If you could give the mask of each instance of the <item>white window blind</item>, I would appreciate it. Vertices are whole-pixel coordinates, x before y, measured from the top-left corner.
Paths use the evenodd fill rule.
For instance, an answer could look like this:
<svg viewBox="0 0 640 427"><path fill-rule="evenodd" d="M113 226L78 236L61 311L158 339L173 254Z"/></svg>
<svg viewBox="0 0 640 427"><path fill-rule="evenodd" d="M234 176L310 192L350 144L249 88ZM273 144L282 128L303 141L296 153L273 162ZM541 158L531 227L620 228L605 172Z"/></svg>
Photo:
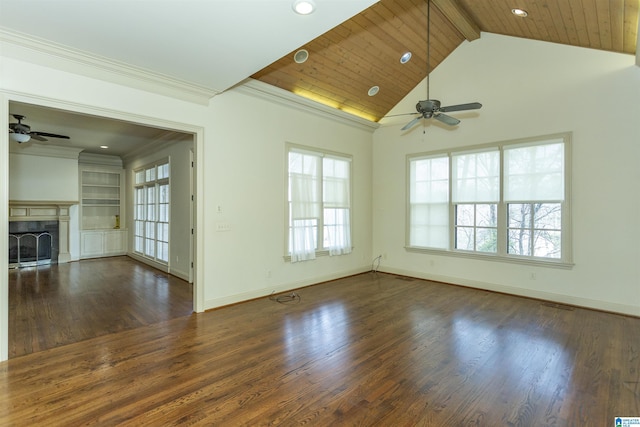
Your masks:
<svg viewBox="0 0 640 427"><path fill-rule="evenodd" d="M448 248L449 244L449 159L447 155L442 157L417 159L410 161L410 220L411 228L409 233L411 246L439 248Z"/></svg>
<svg viewBox="0 0 640 427"><path fill-rule="evenodd" d="M446 153L422 154L408 157L409 178L409 195L407 237L408 250L432 249L448 251L461 256L485 256L517 262L546 262L563 267L571 264L571 235L568 185L570 165L569 153L570 133L493 144L478 148L452 150Z"/></svg>
<svg viewBox="0 0 640 427"><path fill-rule="evenodd" d="M558 143L521 147L505 148L504 153L505 158L504 175L505 186L504 193L504 201L560 201L564 199L564 143Z"/></svg>
<svg viewBox="0 0 640 427"><path fill-rule="evenodd" d="M500 193L500 156L498 150L475 153L461 154L453 155L452 160L454 182L452 190L452 201L456 203L479 202L495 202L499 201Z"/></svg>

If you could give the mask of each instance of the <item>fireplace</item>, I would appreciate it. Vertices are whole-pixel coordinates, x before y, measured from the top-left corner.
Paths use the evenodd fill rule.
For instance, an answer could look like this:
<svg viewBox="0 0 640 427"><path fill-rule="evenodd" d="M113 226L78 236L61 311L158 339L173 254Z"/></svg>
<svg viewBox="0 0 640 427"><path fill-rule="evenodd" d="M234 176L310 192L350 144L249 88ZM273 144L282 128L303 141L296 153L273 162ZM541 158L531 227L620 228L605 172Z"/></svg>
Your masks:
<svg viewBox="0 0 640 427"><path fill-rule="evenodd" d="M22 201L9 201L9 267L18 267L60 263L70 262L69 243L69 207L78 202Z"/></svg>
<svg viewBox="0 0 640 427"><path fill-rule="evenodd" d="M53 239L51 234L47 231L34 231L36 232L14 233L9 233L9 267L23 267L47 264L55 263L55 260L52 260L52 247Z"/></svg>

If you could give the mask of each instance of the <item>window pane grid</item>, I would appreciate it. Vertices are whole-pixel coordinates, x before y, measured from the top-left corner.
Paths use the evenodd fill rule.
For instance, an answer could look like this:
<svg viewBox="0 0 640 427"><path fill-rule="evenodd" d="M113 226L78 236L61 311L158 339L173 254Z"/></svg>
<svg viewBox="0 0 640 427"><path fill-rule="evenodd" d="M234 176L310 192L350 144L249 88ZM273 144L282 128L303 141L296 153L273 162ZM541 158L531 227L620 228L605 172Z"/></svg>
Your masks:
<svg viewBox="0 0 640 427"><path fill-rule="evenodd" d="M409 247L438 249L562 261L571 259L563 246L567 233L564 215L566 194L565 179L567 139L563 136L526 143L507 143L481 151L452 152L430 157L408 157L409 190L407 237ZM441 159L443 171L450 165L450 174L442 174L438 180L435 170L436 159ZM446 199L446 195L452 196L450 201Z"/></svg>
<svg viewBox="0 0 640 427"><path fill-rule="evenodd" d="M170 201L169 172L169 163L162 163L139 170L134 172L135 181L134 194L134 251L156 261L167 264L169 260L169 206Z"/></svg>
<svg viewBox="0 0 640 427"><path fill-rule="evenodd" d="M323 250L328 251L330 255L337 255L351 252L350 203L351 205L350 160L339 156L306 150L288 149L288 200L289 204L288 227L288 250L292 262L314 259L317 251Z"/></svg>

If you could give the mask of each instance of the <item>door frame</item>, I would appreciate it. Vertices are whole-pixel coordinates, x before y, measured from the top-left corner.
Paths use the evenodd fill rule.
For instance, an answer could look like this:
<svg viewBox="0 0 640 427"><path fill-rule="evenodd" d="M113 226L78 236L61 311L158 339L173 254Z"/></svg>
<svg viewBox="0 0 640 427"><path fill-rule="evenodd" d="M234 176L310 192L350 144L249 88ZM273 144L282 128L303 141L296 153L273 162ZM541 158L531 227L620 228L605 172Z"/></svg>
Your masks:
<svg viewBox="0 0 640 427"><path fill-rule="evenodd" d="M148 126L174 130L180 132L192 134L194 139L193 159L194 163L191 182L194 199L192 205L193 213L191 217L193 232L190 258L193 263L193 268L190 273L193 283L193 312L204 312L204 272L199 261L203 259L204 249L203 238L199 238L198 231L204 229L204 211L203 194L204 170L198 166L197 159L202 156L204 143L204 127L180 122L175 122L155 117L136 115L120 110L100 108L86 104L72 103L63 100L40 97L28 94L0 91L0 127L7 129L9 125L9 103L13 101L69 111L75 113L86 114L130 122ZM0 362L8 359L9 306L8 279L8 245L0 245ZM9 143L8 132L0 132L0 203L3 207L0 211L0 240L7 242L8 238L9 171Z"/></svg>

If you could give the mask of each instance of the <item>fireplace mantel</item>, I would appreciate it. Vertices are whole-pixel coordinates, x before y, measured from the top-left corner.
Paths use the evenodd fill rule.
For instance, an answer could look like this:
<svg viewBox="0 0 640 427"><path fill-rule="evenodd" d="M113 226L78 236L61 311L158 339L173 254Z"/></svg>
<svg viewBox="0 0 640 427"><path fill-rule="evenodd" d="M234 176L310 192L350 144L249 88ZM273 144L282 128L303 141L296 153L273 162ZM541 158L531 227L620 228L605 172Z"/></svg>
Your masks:
<svg viewBox="0 0 640 427"><path fill-rule="evenodd" d="M59 244L58 263L65 263L70 261L71 257L69 249L69 243L70 239L69 228L70 219L69 212L70 207L79 203L78 201L45 201L23 200L9 200L9 221L42 221L57 220L59 224Z"/></svg>
<svg viewBox="0 0 640 427"><path fill-rule="evenodd" d="M25 201L9 200L9 221L23 221L46 220L58 220L62 217L68 221L69 217L69 210L70 206L78 204L78 201Z"/></svg>

